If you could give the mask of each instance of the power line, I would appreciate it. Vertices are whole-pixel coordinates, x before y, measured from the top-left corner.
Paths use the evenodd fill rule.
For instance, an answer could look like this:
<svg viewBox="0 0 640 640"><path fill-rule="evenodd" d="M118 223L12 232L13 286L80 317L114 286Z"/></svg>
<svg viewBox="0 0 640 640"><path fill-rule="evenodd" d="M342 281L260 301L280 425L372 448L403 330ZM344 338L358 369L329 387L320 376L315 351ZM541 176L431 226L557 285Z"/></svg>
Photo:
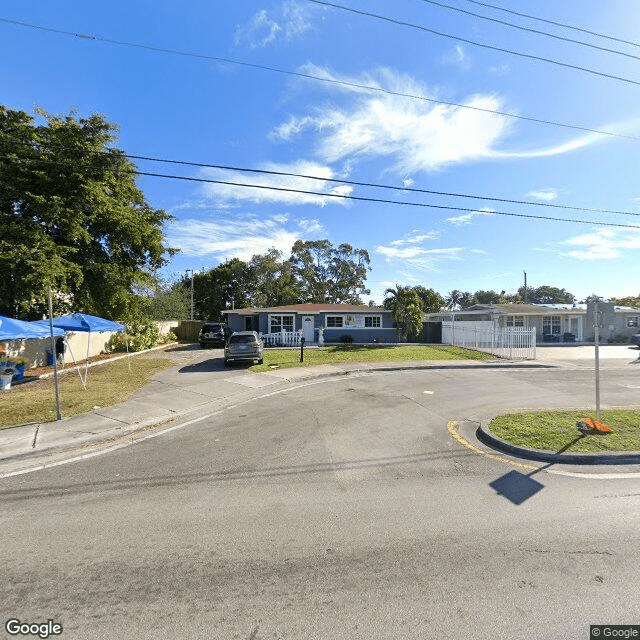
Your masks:
<svg viewBox="0 0 640 640"><path fill-rule="evenodd" d="M308 190L254 184L202 178L189 177L138 171L133 169L132 173L138 175L225 185L275 191L334 198L375 203L409 206L473 213L479 213L477 208L469 208L401 201L377 198L330 193L317 192ZM488 214L561 222L571 222L583 224L591 224L601 226L640 229L640 225L635 225L576 219L571 219L491 210Z"/></svg>
<svg viewBox="0 0 640 640"><path fill-rule="evenodd" d="M137 160L230 171L287 177L292 177L353 186L367 187L388 190L461 198L520 205L533 206L594 213L601 213L640 217L640 213L618 210L583 207L542 202L537 202L454 192L448 192L405 186L401 187L392 185L325 177L291 172L225 165L130 154L113 149L91 151L90 153L104 155L110 155L118 151L120 157ZM71 147L57 146L56 149L69 149L87 156L87 151ZM29 143L5 135L4 138L29 147ZM33 159L26 157L16 157L15 159L24 160ZM0 156L3 159L13 159L11 156Z"/></svg>
<svg viewBox="0 0 640 640"><path fill-rule="evenodd" d="M183 57L208 60L264 71L356 89L371 91L388 95L422 101L434 104L460 108L538 124L552 126L611 137L639 141L640 137L622 134L584 126L518 114L450 101L440 100L419 95L390 90L378 86L362 84L345 80L324 77L310 73L282 69L275 67L253 63L235 59L196 53L104 38L96 35L77 33L22 21L0 18L0 22L18 26L113 45L134 48Z"/></svg>
<svg viewBox="0 0 640 640"><path fill-rule="evenodd" d="M559 60L548 58L482 43L466 38L446 33L420 25L373 13L348 7L323 0L306 0L315 4L326 6L363 16L373 18L401 26L415 29L445 38L454 40L482 48L523 58L547 63L562 67L580 71L601 77L634 85L640 86L640 81L599 71L589 68L563 62Z"/></svg>
<svg viewBox="0 0 640 640"><path fill-rule="evenodd" d="M226 180L219 180L142 171L132 168L126 168L128 172L135 175L187 181L191 182L215 184L236 187L305 195L311 195L326 198L382 204L388 204L469 213L485 213L489 215L496 215L559 222L566 222L593 225L605 227L640 229L640 225L635 225L579 219L573 219L493 210L485 212L481 212L476 208L458 207L425 203L413 202L322 192L269 185L264 185L238 182ZM64 163L42 159L32 158L27 160L49 164L64 165ZM7 156L0 156L0 159L9 159L21 161L24 159Z"/></svg>
<svg viewBox="0 0 640 640"><path fill-rule="evenodd" d="M422 0L423 2L443 8L475 17L479 19L495 23L519 30L547 37L561 41L586 47L601 51L618 55L636 60L640 60L640 56L601 46L575 39L520 25L480 14L434 0Z"/></svg>
<svg viewBox="0 0 640 640"><path fill-rule="evenodd" d="M605 39L636 47L640 47L640 43L635 42L597 32L576 26L551 20L528 14L518 12L513 10L476 0L465 0L468 2L477 5L493 9L514 15L568 29L573 30Z"/></svg>

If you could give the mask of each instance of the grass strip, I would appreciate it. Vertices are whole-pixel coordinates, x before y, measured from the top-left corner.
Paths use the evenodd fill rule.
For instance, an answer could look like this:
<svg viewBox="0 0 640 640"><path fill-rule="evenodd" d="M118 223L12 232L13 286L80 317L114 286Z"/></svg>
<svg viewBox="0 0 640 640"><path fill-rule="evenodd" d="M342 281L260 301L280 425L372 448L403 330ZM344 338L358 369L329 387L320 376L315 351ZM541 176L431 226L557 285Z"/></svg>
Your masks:
<svg viewBox="0 0 640 640"><path fill-rule="evenodd" d="M600 421L613 429L613 433L604 435L590 435L577 439L581 434L576 424L584 418L595 418L595 413L591 410L583 411L555 411L509 414L496 417L490 422L489 429L494 435L511 443L533 449L557 452L562 449L567 452L640 451L640 411L628 410L606 410L601 412Z"/></svg>
<svg viewBox="0 0 640 640"><path fill-rule="evenodd" d="M138 357L132 360L122 359L89 368L86 391L83 387L77 374L69 372L59 377L60 402L62 416L66 417L91 411L95 406L105 407L114 405L124 401L136 391L147 385L154 374L174 364L169 358L150 358ZM47 422L55 420L55 405L54 382L52 377L13 385L9 391L0 391L0 428L9 426L39 422Z"/></svg>
<svg viewBox="0 0 640 640"><path fill-rule="evenodd" d="M254 365L250 369L255 372L269 371L273 368L286 368L324 364L349 363L377 361L381 362L398 361L435 360L496 360L496 357L486 353L458 347L436 346L390 346L348 345L336 345L316 348L309 348L304 350L304 363L300 363L300 348L282 349L264 349L264 363L260 365Z"/></svg>

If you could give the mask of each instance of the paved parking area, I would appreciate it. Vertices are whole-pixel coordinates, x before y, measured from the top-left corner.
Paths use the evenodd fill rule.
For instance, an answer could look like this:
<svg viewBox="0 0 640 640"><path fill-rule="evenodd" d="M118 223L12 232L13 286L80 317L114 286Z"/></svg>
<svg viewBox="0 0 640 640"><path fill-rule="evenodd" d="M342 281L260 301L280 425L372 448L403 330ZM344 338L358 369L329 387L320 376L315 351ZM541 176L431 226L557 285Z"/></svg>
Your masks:
<svg viewBox="0 0 640 640"><path fill-rule="evenodd" d="M586 361L594 362L595 354L595 349L594 345L571 345L561 346L555 345L551 346L541 345L536 346L536 360L543 362ZM640 348L630 345L601 345L599 348L599 357L601 361L616 360L630 362L639 359L640 353Z"/></svg>

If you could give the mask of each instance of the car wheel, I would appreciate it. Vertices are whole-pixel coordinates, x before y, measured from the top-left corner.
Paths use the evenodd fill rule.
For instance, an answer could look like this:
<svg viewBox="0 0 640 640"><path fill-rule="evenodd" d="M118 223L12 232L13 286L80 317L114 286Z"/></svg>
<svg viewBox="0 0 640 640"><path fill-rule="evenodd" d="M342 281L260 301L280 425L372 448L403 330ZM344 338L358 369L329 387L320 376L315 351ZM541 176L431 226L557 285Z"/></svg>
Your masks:
<svg viewBox="0 0 640 640"><path fill-rule="evenodd" d="M206 343L200 342L200 346L201 348L205 348L206 345L204 344Z"/></svg>
<svg viewBox="0 0 640 640"><path fill-rule="evenodd" d="M224 361L224 366L227 367L229 366L229 362L226 358Z"/></svg>
<svg viewBox="0 0 640 640"><path fill-rule="evenodd" d="M258 361L258 365L259 363L260 365L263 364L263 359L259 359Z"/></svg>

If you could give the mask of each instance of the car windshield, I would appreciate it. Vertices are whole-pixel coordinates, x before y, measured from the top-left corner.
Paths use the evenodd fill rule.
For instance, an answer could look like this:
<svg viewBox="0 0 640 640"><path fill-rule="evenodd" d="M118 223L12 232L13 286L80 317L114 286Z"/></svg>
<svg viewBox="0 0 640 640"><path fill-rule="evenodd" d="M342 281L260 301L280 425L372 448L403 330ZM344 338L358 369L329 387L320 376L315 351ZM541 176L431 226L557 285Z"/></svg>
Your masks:
<svg viewBox="0 0 640 640"><path fill-rule="evenodd" d="M255 336L251 335L233 335L229 340L230 343L256 343L257 341Z"/></svg>
<svg viewBox="0 0 640 640"><path fill-rule="evenodd" d="M218 331L222 330L222 325L218 324L206 324L202 326L202 331L207 332Z"/></svg>

